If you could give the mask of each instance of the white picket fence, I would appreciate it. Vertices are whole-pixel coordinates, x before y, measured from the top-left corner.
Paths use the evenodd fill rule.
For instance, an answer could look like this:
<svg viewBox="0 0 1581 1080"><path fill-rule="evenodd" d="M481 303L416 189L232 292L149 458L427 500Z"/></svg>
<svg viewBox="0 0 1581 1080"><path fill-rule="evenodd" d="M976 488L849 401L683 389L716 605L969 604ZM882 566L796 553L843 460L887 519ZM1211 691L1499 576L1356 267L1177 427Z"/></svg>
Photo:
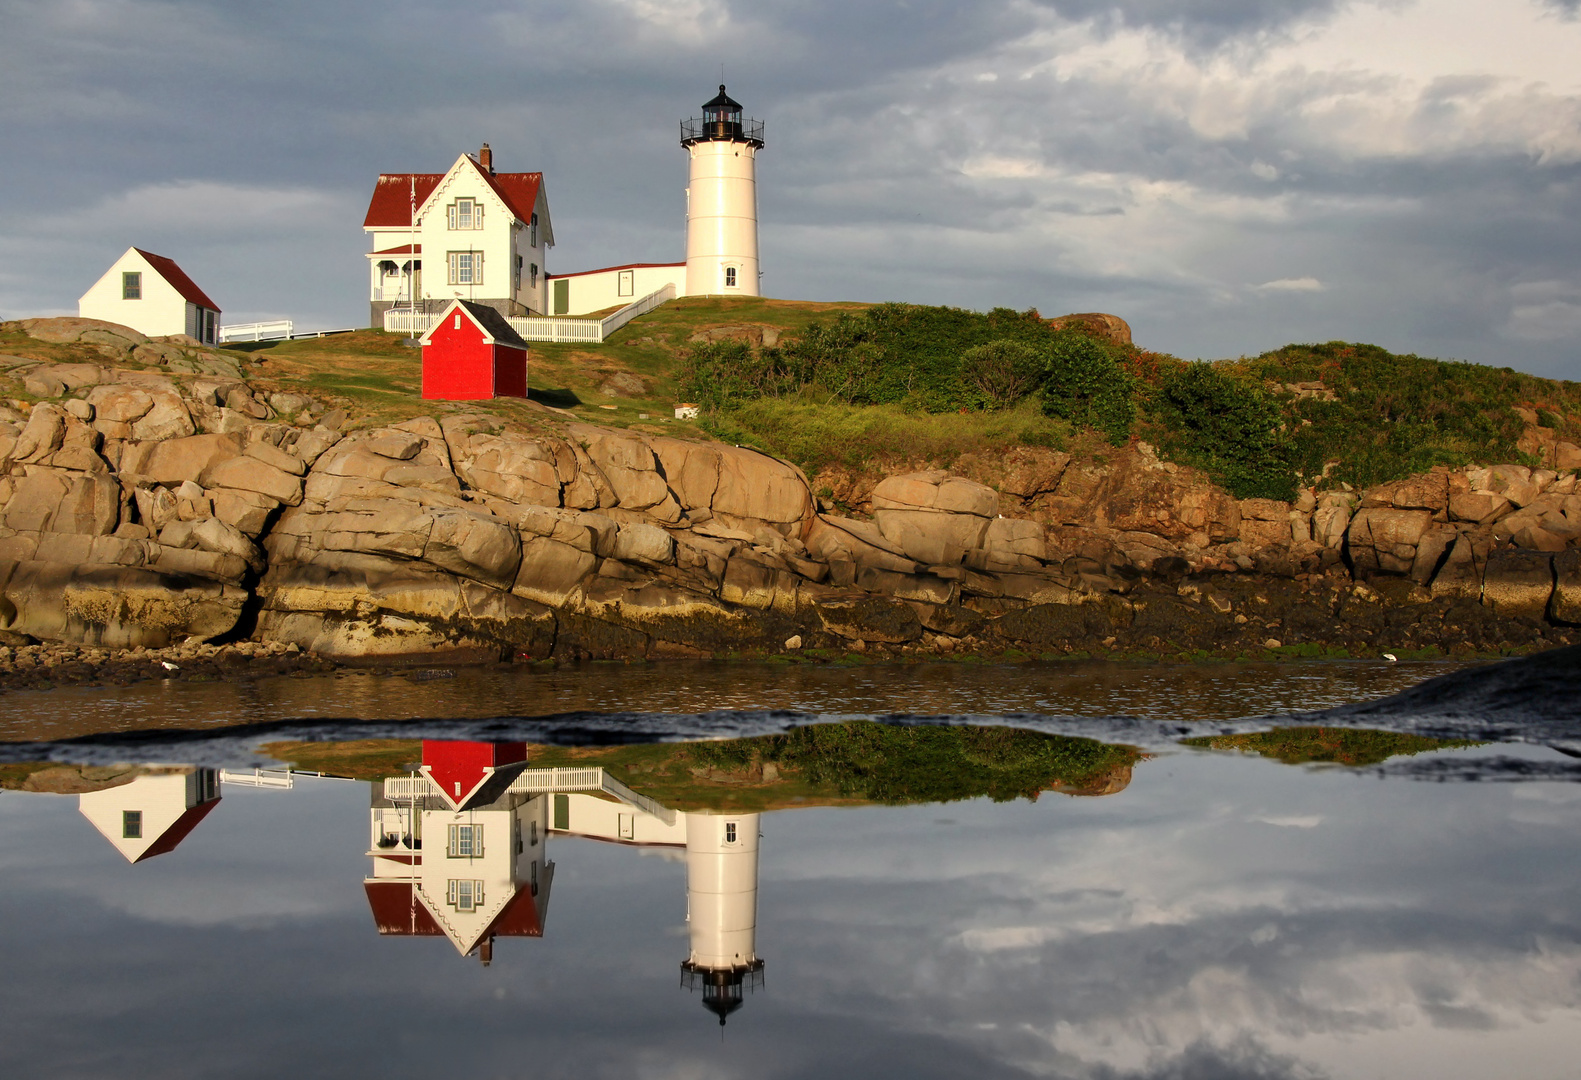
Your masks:
<svg viewBox="0 0 1581 1080"><path fill-rule="evenodd" d="M537 769L525 769L514 778L507 790L512 793L531 794L562 792L603 792L670 825L675 824L676 812L651 798L634 791L599 767L557 767ZM439 789L426 774L411 774L406 776L386 777L383 783L384 798L394 801L416 799L439 794Z"/></svg>
<svg viewBox="0 0 1581 1080"><path fill-rule="evenodd" d="M270 321L221 326L218 331L219 343L254 342L273 340L289 340L293 333L293 322L289 320Z"/></svg>
<svg viewBox="0 0 1581 1080"><path fill-rule="evenodd" d="M600 343L633 319L649 312L676 296L674 284L667 284L659 289L625 306L601 320L559 317L507 317L507 321L525 341L560 343ZM393 307L384 312L384 330L418 336L425 334L438 318L438 314Z"/></svg>

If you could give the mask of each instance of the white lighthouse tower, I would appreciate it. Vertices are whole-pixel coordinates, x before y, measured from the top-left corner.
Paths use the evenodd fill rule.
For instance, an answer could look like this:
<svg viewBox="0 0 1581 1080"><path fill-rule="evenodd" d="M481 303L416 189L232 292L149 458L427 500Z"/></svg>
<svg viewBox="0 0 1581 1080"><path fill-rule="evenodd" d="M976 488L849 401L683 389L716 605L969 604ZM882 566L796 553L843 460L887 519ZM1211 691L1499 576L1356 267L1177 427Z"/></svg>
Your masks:
<svg viewBox="0 0 1581 1080"><path fill-rule="evenodd" d="M744 991L761 985L764 963L755 953L759 820L758 813L728 816L697 814L686 815L686 860L690 956L682 965L684 986L702 990L702 1005L717 1015L722 1027L727 1016L742 1006Z"/></svg>
<svg viewBox="0 0 1581 1080"><path fill-rule="evenodd" d="M722 83L717 96L703 105L703 118L682 121L682 141L690 156L686 266L686 295L760 295L755 170L755 153L764 146L762 122L742 119L742 106L728 96Z"/></svg>

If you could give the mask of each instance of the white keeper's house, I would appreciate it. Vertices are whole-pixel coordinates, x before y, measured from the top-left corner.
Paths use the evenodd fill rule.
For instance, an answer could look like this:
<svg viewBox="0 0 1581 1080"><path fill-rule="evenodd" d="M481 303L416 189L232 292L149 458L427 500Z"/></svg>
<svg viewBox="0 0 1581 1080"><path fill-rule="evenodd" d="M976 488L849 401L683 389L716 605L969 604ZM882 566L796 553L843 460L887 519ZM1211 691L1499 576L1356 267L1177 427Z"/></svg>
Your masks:
<svg viewBox="0 0 1581 1080"><path fill-rule="evenodd" d="M79 316L122 324L150 337L185 334L205 344L215 344L221 310L173 260L131 246L79 300Z"/></svg>
<svg viewBox="0 0 1581 1080"><path fill-rule="evenodd" d="M720 85L718 95L703 106L703 118L681 121L681 143L690 157L685 260L671 263L632 262L588 271L550 275L546 253L555 242L542 172L496 173L490 146L485 143L476 155L462 154L446 173L389 173L379 175L363 225L372 240L369 254L370 316L374 327L413 330L413 317L430 316L457 298L493 307L506 317L577 316L619 309L648 297L653 303L685 295L760 295L754 158L763 145L763 123L742 118L742 108Z"/></svg>

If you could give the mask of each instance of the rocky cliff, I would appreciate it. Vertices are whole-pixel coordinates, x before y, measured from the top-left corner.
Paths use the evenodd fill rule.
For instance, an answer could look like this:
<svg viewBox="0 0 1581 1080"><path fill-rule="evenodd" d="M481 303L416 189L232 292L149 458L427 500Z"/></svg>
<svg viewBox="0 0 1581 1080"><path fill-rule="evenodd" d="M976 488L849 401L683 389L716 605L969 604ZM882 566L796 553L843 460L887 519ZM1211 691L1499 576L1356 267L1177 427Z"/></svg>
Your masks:
<svg viewBox="0 0 1581 1080"><path fill-rule="evenodd" d="M51 340L92 341L106 362L55 365L1 358L32 400L0 407L0 621L11 645L35 639L117 648L249 637L340 658L497 659L683 657L794 649L956 652L1250 651L1322 644L1373 655L1383 648L1491 649L1565 643L1581 619L1581 503L1575 473L1511 465L1435 471L1365 492L1305 491L1294 503L1234 499L1193 470L1159 460L1144 442L1089 461L1030 447L860 484L841 479L839 514L794 466L752 450L567 422L545 410L542 423L505 425L483 408L452 407L391 427L364 426L302 394L269 392L227 358L182 341L147 342L127 329L75 320L32 320L28 332Z"/></svg>

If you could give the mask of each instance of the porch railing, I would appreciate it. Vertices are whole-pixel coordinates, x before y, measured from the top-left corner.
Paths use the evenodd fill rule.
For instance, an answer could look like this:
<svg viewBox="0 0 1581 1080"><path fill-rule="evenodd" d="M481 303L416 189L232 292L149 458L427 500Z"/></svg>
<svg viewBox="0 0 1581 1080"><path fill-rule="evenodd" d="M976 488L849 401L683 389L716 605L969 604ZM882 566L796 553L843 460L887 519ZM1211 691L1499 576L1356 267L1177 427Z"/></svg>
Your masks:
<svg viewBox="0 0 1581 1080"><path fill-rule="evenodd" d="M507 317L507 321L525 341L560 343L568 342L600 343L633 319L649 312L676 296L675 285L667 284L659 289L636 300L600 320L580 318L552 317ZM384 329L389 332L400 332L415 336L425 333L438 318L438 314L406 308L390 308L383 313Z"/></svg>
<svg viewBox="0 0 1581 1080"><path fill-rule="evenodd" d="M676 822L676 812L653 799L634 791L599 767L557 767L524 770L515 777L507 789L509 793L530 794L565 792L603 792L669 825ZM384 798L393 801L417 799L439 794L439 790L427 775L418 774L384 778Z"/></svg>
<svg viewBox="0 0 1581 1080"><path fill-rule="evenodd" d="M219 343L246 342L254 342L272 340L287 340L293 335L293 322L289 319L222 326L218 330Z"/></svg>

